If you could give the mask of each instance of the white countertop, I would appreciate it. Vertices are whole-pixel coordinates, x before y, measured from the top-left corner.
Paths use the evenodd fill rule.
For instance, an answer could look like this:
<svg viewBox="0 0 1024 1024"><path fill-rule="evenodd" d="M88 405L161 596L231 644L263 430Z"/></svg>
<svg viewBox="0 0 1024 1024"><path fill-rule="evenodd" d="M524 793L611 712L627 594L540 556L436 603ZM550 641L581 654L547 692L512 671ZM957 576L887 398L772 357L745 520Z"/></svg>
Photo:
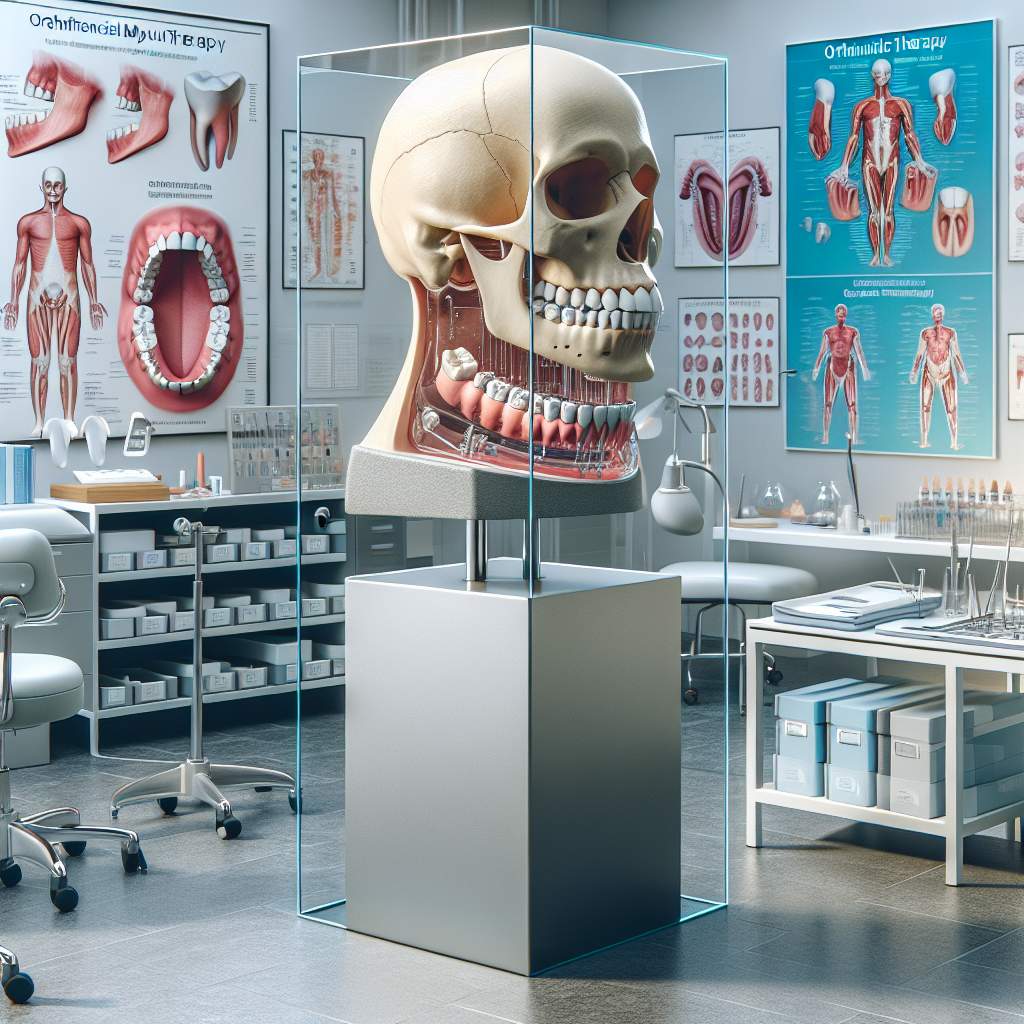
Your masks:
<svg viewBox="0 0 1024 1024"><path fill-rule="evenodd" d="M842 534L833 529L796 525L782 520L776 528L759 528L729 526L730 543L750 543L826 549L841 551L943 558L949 558L949 545L948 541L910 539L894 536L879 536L860 534ZM975 543L973 555L975 559L986 561L1001 560L1005 555L1005 546ZM1024 563L1024 547L1013 547L1011 551L1011 561ZM962 538L959 546L961 557L966 557L968 548L967 540ZM718 525L713 532L714 540L723 540L724 529Z"/></svg>

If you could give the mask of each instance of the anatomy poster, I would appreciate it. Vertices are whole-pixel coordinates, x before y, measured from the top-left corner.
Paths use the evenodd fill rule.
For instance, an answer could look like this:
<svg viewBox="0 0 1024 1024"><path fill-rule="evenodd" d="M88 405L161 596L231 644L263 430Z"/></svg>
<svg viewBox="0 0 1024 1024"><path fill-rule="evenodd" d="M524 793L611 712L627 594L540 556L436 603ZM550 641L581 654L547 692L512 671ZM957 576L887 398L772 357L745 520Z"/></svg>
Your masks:
<svg viewBox="0 0 1024 1024"><path fill-rule="evenodd" d="M1008 379L1008 420L1024 420L1024 334L1009 334L1008 343L1007 373Z"/></svg>
<svg viewBox="0 0 1024 1024"><path fill-rule="evenodd" d="M1006 211L1008 229L1009 261L1024 261L1024 46L1009 47L1008 66L1008 118L1007 151L1009 163L1008 179L1010 184L1008 191L1009 199Z"/></svg>
<svg viewBox="0 0 1024 1024"><path fill-rule="evenodd" d="M133 411L143 412L162 434L225 430L227 406L265 403L267 395L267 28L262 25L93 3L67 4L0 0L0 103L6 134L0 200L0 359L0 441L38 437L51 419L71 420L78 430L89 415L103 416L114 435L124 434Z"/></svg>
<svg viewBox="0 0 1024 1024"><path fill-rule="evenodd" d="M779 128L766 128L728 131L728 153L724 153L722 132L675 136L675 267L709 267L722 265L725 247L725 208L729 211L728 246L729 266L774 266L779 264ZM728 174L722 173L725 161L729 163Z"/></svg>
<svg viewBox="0 0 1024 1024"><path fill-rule="evenodd" d="M298 258L297 247L297 227L301 222L302 288L325 288L360 289L364 287L364 176L365 144L363 138L319 133L303 132L301 155L298 150L297 132L284 131L285 184L287 200L285 231L284 288L296 288Z"/></svg>
<svg viewBox="0 0 1024 1024"><path fill-rule="evenodd" d="M845 449L848 433L864 452L991 458L995 453L994 267L995 187L994 22L979 22L790 45L787 57L787 361L798 373L787 383L787 446L798 449Z"/></svg>
<svg viewBox="0 0 1024 1024"><path fill-rule="evenodd" d="M679 389L687 397L707 405L723 405L728 377L729 406L770 407L779 405L780 330L779 317L779 299L775 297L729 297L727 317L724 313L721 298L684 298L679 300L680 366Z"/></svg>

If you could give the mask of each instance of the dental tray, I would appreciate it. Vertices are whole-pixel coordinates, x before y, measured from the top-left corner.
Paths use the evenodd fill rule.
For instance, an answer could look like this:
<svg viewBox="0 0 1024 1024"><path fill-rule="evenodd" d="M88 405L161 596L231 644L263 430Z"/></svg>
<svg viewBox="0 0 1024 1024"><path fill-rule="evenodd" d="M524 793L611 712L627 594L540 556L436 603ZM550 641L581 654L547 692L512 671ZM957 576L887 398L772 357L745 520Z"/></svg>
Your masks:
<svg viewBox="0 0 1024 1024"><path fill-rule="evenodd" d="M919 599L917 589L891 582L881 581L831 591L807 597L772 603L773 618L779 622L797 625L852 631L862 630L895 620L926 616L937 609L941 601L941 595L933 591L924 591Z"/></svg>
<svg viewBox="0 0 1024 1024"><path fill-rule="evenodd" d="M890 636L930 640L947 644L956 644L993 649L1019 654L1024 651L1024 629L1002 621L997 615L980 615L973 618L966 617L952 618L942 615L932 615L924 619L910 619L894 621L878 629L878 633Z"/></svg>

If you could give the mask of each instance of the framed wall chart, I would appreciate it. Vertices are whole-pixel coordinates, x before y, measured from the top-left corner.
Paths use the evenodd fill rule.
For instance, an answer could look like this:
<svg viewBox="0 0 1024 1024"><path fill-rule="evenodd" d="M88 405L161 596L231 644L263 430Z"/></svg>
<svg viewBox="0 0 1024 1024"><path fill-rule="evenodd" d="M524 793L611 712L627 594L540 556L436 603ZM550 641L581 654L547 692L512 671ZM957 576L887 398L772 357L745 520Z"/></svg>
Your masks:
<svg viewBox="0 0 1024 1024"><path fill-rule="evenodd" d="M1012 333L1008 335L1007 358L1007 417L1011 420L1024 420L1024 334Z"/></svg>
<svg viewBox="0 0 1024 1024"><path fill-rule="evenodd" d="M282 232L284 288L295 288L298 277L298 230L301 224L302 287L318 289L360 289L364 287L365 140L359 137L307 132L302 133L300 154L297 132L286 129L283 133L283 177L286 200L283 211L284 224Z"/></svg>
<svg viewBox="0 0 1024 1024"><path fill-rule="evenodd" d="M995 456L994 242L995 238L995 34L993 21L975 22L789 45L787 55L787 361L799 374L787 380L787 448L843 450L848 431L862 452L988 459Z"/></svg>
<svg viewBox="0 0 1024 1024"><path fill-rule="evenodd" d="M778 195L780 134L779 127L729 130L727 153L721 132L675 136L674 158L674 198L675 266L680 268L722 266L725 247L723 211L728 203L730 214L728 247L730 267L779 265L779 199ZM728 174L723 171L723 154L729 163Z"/></svg>
<svg viewBox="0 0 1024 1024"><path fill-rule="evenodd" d="M0 280L12 286L1 298L0 441L37 437L50 417L65 418L79 425L90 413L105 416L114 434L124 434L133 411L143 412L162 434L223 431L226 407L267 403L268 241L268 27L260 24L95 3L0 1L0 66L5 84L0 99L6 134L0 201Z"/></svg>
<svg viewBox="0 0 1024 1024"><path fill-rule="evenodd" d="M721 298L683 298L678 300L679 349L681 356L679 371L679 389L686 397L709 406L724 405L727 379L730 407L775 407L779 405L779 372L781 367L779 301L777 297L729 297L726 317Z"/></svg>
<svg viewBox="0 0 1024 1024"><path fill-rule="evenodd" d="M1008 242L1008 257L1010 261L1024 261L1024 45L1015 45L1008 48L1008 69L1006 147L1008 163L1008 201L1005 212Z"/></svg>

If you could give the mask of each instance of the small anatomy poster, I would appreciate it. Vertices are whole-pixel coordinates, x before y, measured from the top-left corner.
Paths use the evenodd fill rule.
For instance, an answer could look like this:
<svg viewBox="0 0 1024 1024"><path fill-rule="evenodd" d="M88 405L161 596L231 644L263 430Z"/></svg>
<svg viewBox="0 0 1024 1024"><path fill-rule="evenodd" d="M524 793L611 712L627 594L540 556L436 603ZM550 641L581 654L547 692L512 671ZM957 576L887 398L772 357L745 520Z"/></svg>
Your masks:
<svg viewBox="0 0 1024 1024"><path fill-rule="evenodd" d="M994 22L983 21L790 45L787 50L787 366L798 371L787 383L787 446L796 449L845 449L849 433L858 449L865 452L983 458L995 456L994 262L995 204Z"/></svg>
<svg viewBox="0 0 1024 1024"><path fill-rule="evenodd" d="M1016 333L1008 335L1007 364L1008 390L1008 420L1024 420L1024 334Z"/></svg>
<svg viewBox="0 0 1024 1024"><path fill-rule="evenodd" d="M1008 64L1008 125L1006 150L1009 163L1008 176L1009 186L1008 191L1009 201L1006 209L1007 231L1010 261L1024 261L1024 44L1009 47Z"/></svg>
<svg viewBox="0 0 1024 1024"><path fill-rule="evenodd" d="M134 411L145 413L160 434L223 431L228 406L264 404L267 398L268 126L267 114L268 28L260 24L105 4L0 0L0 111L5 129L0 207L0 355L0 441L39 437L50 419L69 419L78 429L91 414L105 418L113 435L123 434Z"/></svg>
<svg viewBox="0 0 1024 1024"><path fill-rule="evenodd" d="M727 379L729 407L773 407L779 405L780 333L778 297L729 297L728 314L724 314L722 298L684 298L679 300L680 391L688 398L710 406L724 405Z"/></svg>
<svg viewBox="0 0 1024 1024"><path fill-rule="evenodd" d="M722 132L675 136L675 225L675 267L721 267L727 243L729 266L775 266L779 264L779 162L780 135L778 127L730 130L726 148ZM727 209L729 224L725 225Z"/></svg>
<svg viewBox="0 0 1024 1024"><path fill-rule="evenodd" d="M286 204L284 238L284 288L296 288L298 259L297 246L297 228L301 223L302 288L360 289L364 287L364 209L365 143L363 138L302 131L300 155L296 131L284 131L284 144Z"/></svg>

